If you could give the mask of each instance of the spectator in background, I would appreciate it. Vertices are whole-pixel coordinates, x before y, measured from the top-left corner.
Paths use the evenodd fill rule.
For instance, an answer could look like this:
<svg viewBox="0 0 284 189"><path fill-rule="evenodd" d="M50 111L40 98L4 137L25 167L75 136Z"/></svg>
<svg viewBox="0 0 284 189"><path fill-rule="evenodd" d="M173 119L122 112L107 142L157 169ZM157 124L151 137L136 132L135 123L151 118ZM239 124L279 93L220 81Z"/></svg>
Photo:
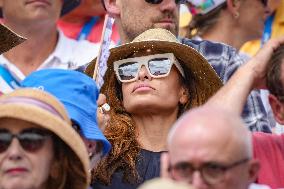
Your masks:
<svg viewBox="0 0 284 189"><path fill-rule="evenodd" d="M279 37L284 35L284 1L282 0L268 0L268 5L272 13L266 20L264 30L262 35L262 39L260 39L248 42L244 44L240 51L249 55L252 56L258 51L261 46L261 42L263 44L270 38L274 38ZM275 121L273 114L273 113L269 104L268 99L269 92L266 90L261 90L261 97L268 115L269 116L269 120L271 125L275 126L274 131L274 132L279 133L284 133L284 127Z"/></svg>
<svg viewBox="0 0 284 189"><path fill-rule="evenodd" d="M267 8L267 0L216 0L189 0L188 3L189 10L193 16L188 28L188 37L197 40L207 40L224 43L233 47L239 51L240 47L246 42L250 40L259 38L261 36L265 20L269 12ZM262 125L269 125L269 120L263 103L261 99L260 90L254 90L248 98L251 105L248 106L255 115L249 117L247 121L252 123L261 122ZM248 58L246 55L240 54L245 62ZM254 6L254 10L250 8Z"/></svg>
<svg viewBox="0 0 284 189"><path fill-rule="evenodd" d="M258 161L253 158L253 152L250 132L245 128L241 119L238 115L230 113L220 107L205 107L193 109L183 115L174 125L168 136L168 155L163 153L162 162L170 162L166 165L161 166L166 173L161 174L164 176L169 173L169 177L177 181L192 184L195 189L249 189L251 184L256 180L260 165ZM255 185L251 189L256 188Z"/></svg>
<svg viewBox="0 0 284 189"><path fill-rule="evenodd" d="M188 37L194 39L199 40L203 39L222 43L227 44L239 50L244 43L251 40L261 37L264 26L264 23L269 13L267 6L267 0L252 0L248 1L244 0L198 0L196 1L192 0L188 0L188 6L189 10L193 16L191 21L188 27ZM255 7L252 11L251 7Z"/></svg>
<svg viewBox="0 0 284 189"><path fill-rule="evenodd" d="M42 1L34 0L36 1L14 0L0 0L0 5L2 9L3 17L3 22L10 28L19 34L27 38L27 41L0 56L0 64L8 69L16 80L20 81L33 71L40 69L51 68L74 69L87 63L93 59L97 54L98 50L98 46L95 45L86 41L77 42L64 36L64 35L61 31L57 29L57 21L62 13L66 13L65 7L72 2L77 2L77 0L58 0Z"/></svg>
<svg viewBox="0 0 284 189"><path fill-rule="evenodd" d="M269 96L269 102L273 111L274 117L280 124L284 124L284 106L283 101L284 81L283 77L284 65L284 37L277 39L273 39L265 44L261 50L248 62L237 70L228 83L222 88L221 88L213 98L209 100L208 104L215 107L221 107L230 112L240 115L246 98L249 93L253 88L257 88L267 86L270 93ZM259 133L253 133L254 157L259 160L261 165L258 177L257 182L262 184L266 184L275 189L284 187L284 134L279 135L275 134ZM237 101L233 99L238 99Z"/></svg>
<svg viewBox="0 0 284 189"><path fill-rule="evenodd" d="M106 13L101 0L81 0L81 4L75 9L69 13L63 16L58 22L58 26L64 33L68 37L78 40L87 40L94 43L100 43L101 37L103 30L104 22L104 18ZM116 25L113 26L112 39L111 37L113 43L116 44L119 42L119 36Z"/></svg>
<svg viewBox="0 0 284 189"><path fill-rule="evenodd" d="M265 40L267 40L270 38L276 38L284 35L284 1L282 0L268 0L268 7L271 11L271 15L267 18L262 36L266 33L265 35L266 35ZM262 41L259 36L259 39L251 41L248 42L243 45L240 51L245 53L251 56L255 55L260 48L261 46L261 41L265 42L263 38Z"/></svg>
<svg viewBox="0 0 284 189"><path fill-rule="evenodd" d="M284 90L283 86L284 81L283 77L284 63L284 37L274 40L270 40L259 53L248 62L238 69L228 82L201 108L196 109L187 113L176 122L168 137L169 155L166 154L162 156L162 173L165 177L169 176L177 180L183 181L191 183L197 188L216 188L220 189L231 188L246 189L250 183L256 179L256 183L268 185L273 189L284 188L284 134L280 135L257 132L249 134L244 128L240 117L247 96L253 88L267 86L270 92L269 101L272 107L276 120L283 124L284 122L284 107L283 102ZM255 159L260 162L255 162Z"/></svg>
<svg viewBox="0 0 284 189"><path fill-rule="evenodd" d="M88 170L89 162L87 152L83 142L80 137L71 126L68 116L62 104L51 95L38 90L26 89L18 89L13 92L0 97L0 188L13 189L87 189L90 181L90 175Z"/></svg>

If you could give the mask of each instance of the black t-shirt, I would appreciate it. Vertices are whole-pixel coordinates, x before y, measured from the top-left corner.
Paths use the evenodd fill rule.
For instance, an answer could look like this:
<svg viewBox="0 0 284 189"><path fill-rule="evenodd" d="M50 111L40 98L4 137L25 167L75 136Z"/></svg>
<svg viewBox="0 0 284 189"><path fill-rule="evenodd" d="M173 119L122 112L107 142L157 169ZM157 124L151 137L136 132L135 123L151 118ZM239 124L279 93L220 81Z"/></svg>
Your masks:
<svg viewBox="0 0 284 189"><path fill-rule="evenodd" d="M135 189L140 185L147 180L149 180L156 177L159 177L160 173L160 161L161 153L163 152L153 152L142 149L141 149L140 153L138 157L137 165L136 165L140 178L138 183L134 184L127 183L123 181L123 172L121 171L117 171L113 174L112 179L110 185L106 186L98 182L93 185L93 189Z"/></svg>

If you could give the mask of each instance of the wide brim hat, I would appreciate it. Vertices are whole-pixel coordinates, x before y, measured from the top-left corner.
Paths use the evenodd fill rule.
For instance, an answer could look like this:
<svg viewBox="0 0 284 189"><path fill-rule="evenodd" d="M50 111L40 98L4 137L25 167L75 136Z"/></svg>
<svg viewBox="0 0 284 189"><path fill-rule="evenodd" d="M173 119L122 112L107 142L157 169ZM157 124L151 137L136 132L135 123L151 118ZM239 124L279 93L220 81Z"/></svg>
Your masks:
<svg viewBox="0 0 284 189"><path fill-rule="evenodd" d="M51 95L47 93L40 90L34 89L17 89L11 93L0 96L0 119L5 118L12 118L27 121L35 124L41 127L50 131L63 141L73 152L75 157L67 157L77 162L73 162L77 164L79 159L81 170L85 173L82 179L85 180L85 185L80 187L86 189L89 185L90 181L89 166L89 160L87 151L85 145L80 137L72 127L66 111L65 110L63 105L55 98Z"/></svg>
<svg viewBox="0 0 284 189"><path fill-rule="evenodd" d="M220 89L223 84L221 80L211 65L207 61L204 57L193 48L189 46L181 44L173 34L169 31L161 28L151 29L144 32L137 37L131 42L114 48L110 49L110 55L107 62L108 68L104 77L104 84L102 87L103 92L107 94L111 93L112 88L108 86L111 80L115 79L115 72L113 68L113 62L119 60L124 59L132 55L136 52L141 51L145 51L149 49L153 49L157 52L166 53L173 53L177 59L181 60L187 68L191 71L193 75L191 76L195 83L195 87L196 95L194 100L193 98L193 104L194 106L203 104L214 94ZM86 69L85 73L91 77L93 76L96 60L96 59L90 63Z"/></svg>
<svg viewBox="0 0 284 189"><path fill-rule="evenodd" d="M4 25L2 24L0 24L0 54L1 54L9 50L25 41L26 39L17 34Z"/></svg>
<svg viewBox="0 0 284 189"><path fill-rule="evenodd" d="M63 5L61 11L61 16L62 16L68 13L78 6L80 5L81 1L82 0L64 0L63 3ZM0 8L0 17L3 17L2 10L2 8Z"/></svg>

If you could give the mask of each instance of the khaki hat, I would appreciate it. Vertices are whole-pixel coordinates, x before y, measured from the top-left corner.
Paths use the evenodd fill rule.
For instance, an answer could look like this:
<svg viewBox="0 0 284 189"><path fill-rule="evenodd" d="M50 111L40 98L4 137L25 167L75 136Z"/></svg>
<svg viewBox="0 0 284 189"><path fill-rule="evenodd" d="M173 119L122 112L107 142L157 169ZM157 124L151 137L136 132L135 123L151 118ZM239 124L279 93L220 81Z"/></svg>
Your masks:
<svg viewBox="0 0 284 189"><path fill-rule="evenodd" d="M186 45L181 44L175 36L169 31L161 28L155 29L150 29L144 32L137 37L131 42L114 48L110 49L110 55L107 62L108 68L105 75L104 80L104 84L102 87L102 92L106 94L111 94L114 90L110 83L115 78L115 74L113 66L113 62L119 60L126 58L138 51L142 50L153 49L166 53L173 53L177 59L181 60L187 68L191 71L193 75L191 76L195 83L195 90L197 94L193 100L194 105L199 105L203 104L214 94L221 88L222 84L221 80L213 68L201 54L191 47ZM85 73L91 77L93 76L96 60L96 59L90 63L86 69ZM111 106L113 99L110 99Z"/></svg>
<svg viewBox="0 0 284 189"><path fill-rule="evenodd" d="M41 127L50 131L63 141L73 152L75 154L72 157L68 156L72 162L79 159L82 172L84 173L83 177L79 180L85 180L84 185L79 188L86 189L89 185L90 181L89 166L89 160L87 151L85 146L81 138L71 126L71 122L65 110L63 105L55 98L51 95L47 93L37 89L17 89L11 93L0 96L0 118L12 118L27 121L35 124ZM73 186L73 189L80 189L77 187Z"/></svg>
<svg viewBox="0 0 284 189"><path fill-rule="evenodd" d="M184 183L175 182L175 181L169 179L161 178L157 178L148 181L141 185L138 189L193 189L193 187Z"/></svg>
<svg viewBox="0 0 284 189"><path fill-rule="evenodd" d="M1 54L20 44L26 40L26 39L18 35L8 28L2 24L0 24L0 54Z"/></svg>

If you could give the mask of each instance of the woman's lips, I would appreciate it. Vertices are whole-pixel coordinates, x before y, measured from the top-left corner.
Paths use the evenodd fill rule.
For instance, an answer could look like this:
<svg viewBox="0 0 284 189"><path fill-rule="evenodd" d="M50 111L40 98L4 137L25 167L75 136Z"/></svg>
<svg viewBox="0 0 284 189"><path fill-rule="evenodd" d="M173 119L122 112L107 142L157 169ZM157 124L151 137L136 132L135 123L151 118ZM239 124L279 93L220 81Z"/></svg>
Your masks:
<svg viewBox="0 0 284 189"><path fill-rule="evenodd" d="M145 91L154 90L156 89L147 84L138 84L136 85L135 85L132 91L132 92Z"/></svg>
<svg viewBox="0 0 284 189"><path fill-rule="evenodd" d="M15 175L23 173L28 172L28 169L21 167L17 167L15 168L11 168L5 171L5 173Z"/></svg>
<svg viewBox="0 0 284 189"><path fill-rule="evenodd" d="M30 0L29 2L28 0L26 4L36 4L47 5L51 5L50 1L46 0Z"/></svg>

